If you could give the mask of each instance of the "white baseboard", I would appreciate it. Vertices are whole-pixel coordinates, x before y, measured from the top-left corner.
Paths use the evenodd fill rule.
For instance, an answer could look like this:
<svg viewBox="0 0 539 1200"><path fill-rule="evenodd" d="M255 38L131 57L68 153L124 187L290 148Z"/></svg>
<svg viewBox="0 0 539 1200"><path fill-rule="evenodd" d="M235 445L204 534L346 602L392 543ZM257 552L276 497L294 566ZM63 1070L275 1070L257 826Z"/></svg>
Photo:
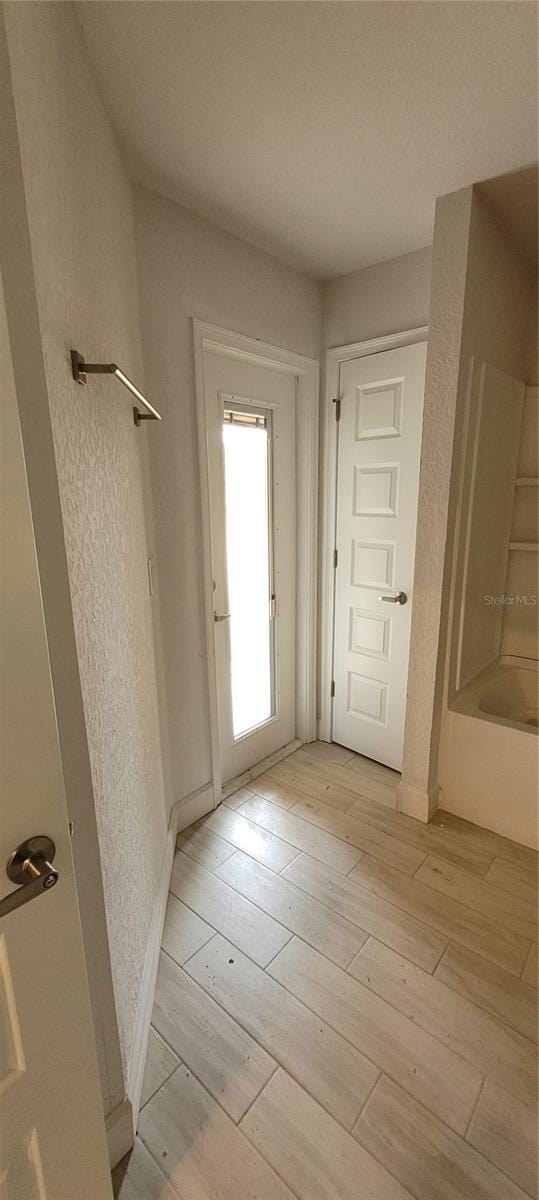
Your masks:
<svg viewBox="0 0 539 1200"><path fill-rule="evenodd" d="M214 807L214 786L210 783L176 803L171 812L158 893L155 902L146 951L142 982L136 1017L127 1088L129 1105L132 1110L131 1141L132 1146L137 1125L147 1052L150 1027L164 923L177 834Z"/></svg>
<svg viewBox="0 0 539 1200"><path fill-rule="evenodd" d="M287 757L292 754L304 744L301 740L295 739L294 740L233 779L223 786L222 791L222 797L225 798L232 794L240 788L248 785L250 781L258 777L273 766Z"/></svg>
<svg viewBox="0 0 539 1200"><path fill-rule="evenodd" d="M427 791L420 789L401 780L397 786L397 811L418 819L424 823L428 823L439 806L439 788L436 784Z"/></svg>
<svg viewBox="0 0 539 1200"><path fill-rule="evenodd" d="M111 1170L117 1165L133 1146L134 1138L134 1127L132 1107L130 1100L126 1098L106 1118L105 1124Z"/></svg>
<svg viewBox="0 0 539 1200"><path fill-rule="evenodd" d="M176 835L199 819L214 808L214 785L210 782L176 804L173 811L175 815L175 831Z"/></svg>

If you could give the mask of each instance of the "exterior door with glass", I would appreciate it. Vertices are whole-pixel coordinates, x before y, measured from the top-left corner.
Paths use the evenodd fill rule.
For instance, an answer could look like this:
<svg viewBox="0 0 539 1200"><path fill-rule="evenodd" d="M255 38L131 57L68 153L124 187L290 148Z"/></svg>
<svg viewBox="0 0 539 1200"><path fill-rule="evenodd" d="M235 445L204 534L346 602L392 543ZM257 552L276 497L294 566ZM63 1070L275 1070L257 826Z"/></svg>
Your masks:
<svg viewBox="0 0 539 1200"><path fill-rule="evenodd" d="M209 352L204 354L204 380L209 464L215 647L216 659L220 750L223 781L228 781L295 738L296 539L296 379L292 374Z"/></svg>

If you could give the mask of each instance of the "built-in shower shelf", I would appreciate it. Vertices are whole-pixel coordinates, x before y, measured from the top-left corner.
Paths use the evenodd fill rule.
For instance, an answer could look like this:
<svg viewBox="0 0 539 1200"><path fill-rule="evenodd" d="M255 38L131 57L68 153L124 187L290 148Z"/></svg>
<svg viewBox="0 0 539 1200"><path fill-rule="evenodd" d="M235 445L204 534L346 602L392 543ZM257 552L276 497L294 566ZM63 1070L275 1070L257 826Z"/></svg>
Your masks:
<svg viewBox="0 0 539 1200"><path fill-rule="evenodd" d="M539 477L517 477L516 482L516 487L535 486L539 486Z"/></svg>
<svg viewBox="0 0 539 1200"><path fill-rule="evenodd" d="M539 552L539 543L528 541L513 541L509 543L509 549L512 550L534 552Z"/></svg>

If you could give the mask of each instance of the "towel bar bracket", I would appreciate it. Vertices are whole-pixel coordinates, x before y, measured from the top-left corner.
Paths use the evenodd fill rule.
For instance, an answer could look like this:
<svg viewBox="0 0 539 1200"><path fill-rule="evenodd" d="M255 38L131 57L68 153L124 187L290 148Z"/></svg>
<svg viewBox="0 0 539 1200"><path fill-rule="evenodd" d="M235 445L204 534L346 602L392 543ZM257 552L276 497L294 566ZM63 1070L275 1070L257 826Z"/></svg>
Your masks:
<svg viewBox="0 0 539 1200"><path fill-rule="evenodd" d="M73 379L80 384L86 385L88 374L112 374L135 396L147 411L143 413L135 406L133 406L133 416L135 425L139 427L143 420L161 420L161 416L124 372L114 363L95 364L86 362L78 351L71 350L71 362Z"/></svg>

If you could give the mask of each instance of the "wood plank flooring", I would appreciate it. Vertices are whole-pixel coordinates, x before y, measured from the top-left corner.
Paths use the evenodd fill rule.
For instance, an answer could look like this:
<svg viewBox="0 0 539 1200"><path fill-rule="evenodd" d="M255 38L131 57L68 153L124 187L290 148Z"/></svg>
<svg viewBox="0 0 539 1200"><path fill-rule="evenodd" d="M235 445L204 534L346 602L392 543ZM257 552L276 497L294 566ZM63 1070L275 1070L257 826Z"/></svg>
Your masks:
<svg viewBox="0 0 539 1200"><path fill-rule="evenodd" d="M396 773L338 746L317 743L300 749L225 799L222 807L180 835L173 869L136 1146L112 1175L118 1200L523 1200L537 1197L537 856L535 852L441 811L427 827L395 811Z"/></svg>

